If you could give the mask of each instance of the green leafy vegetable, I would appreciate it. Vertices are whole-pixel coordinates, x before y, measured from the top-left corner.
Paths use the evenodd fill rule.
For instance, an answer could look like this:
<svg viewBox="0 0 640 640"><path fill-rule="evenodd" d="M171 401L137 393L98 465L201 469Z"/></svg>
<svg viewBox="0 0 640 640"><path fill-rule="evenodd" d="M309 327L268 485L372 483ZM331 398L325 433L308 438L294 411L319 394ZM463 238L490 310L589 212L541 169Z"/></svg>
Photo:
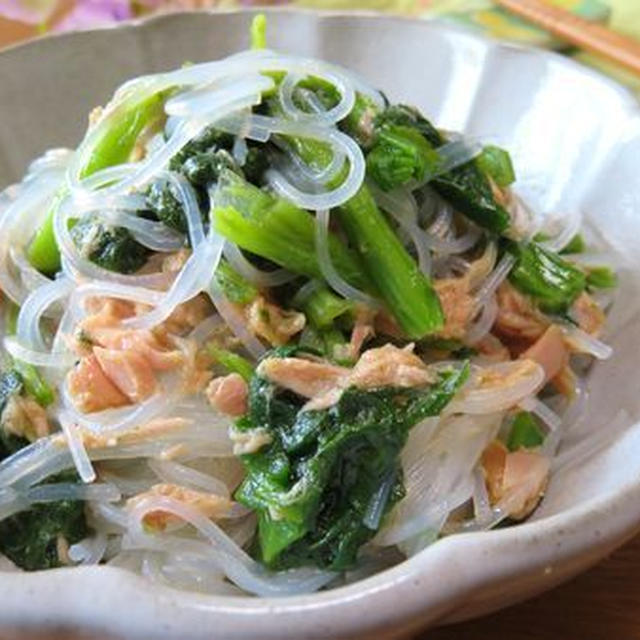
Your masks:
<svg viewBox="0 0 640 640"><path fill-rule="evenodd" d="M172 185L161 182L154 182L149 187L146 194L146 205L157 218L159 220L169 227L183 233L188 232L188 227L183 207L175 194L174 190Z"/></svg>
<svg viewBox="0 0 640 640"><path fill-rule="evenodd" d="M209 344L206 349L212 357L223 367L230 373L238 373L244 379L249 382L254 372L254 367L248 360L233 352L219 347L214 344Z"/></svg>
<svg viewBox="0 0 640 640"><path fill-rule="evenodd" d="M356 92L356 97L354 105L351 111L344 120L339 123L340 128L356 140L365 150L370 148L374 140L374 119L380 110L377 104L369 97Z"/></svg>
<svg viewBox="0 0 640 640"><path fill-rule="evenodd" d="M50 503L36 504L26 510L13 515L0 521L0 552L10 559L15 564L25 570L32 571L57 567L63 564L58 552L60 544L72 545L78 542L87 536L89 532L84 512L84 504L80 501L62 500ZM64 482L77 482L76 472L65 472L50 477L45 484Z"/></svg>
<svg viewBox="0 0 640 640"><path fill-rule="evenodd" d="M388 191L405 184L412 180L421 181L428 175L435 173L441 161L437 152L417 130L409 127L396 125L383 127L379 130L374 146L367 156L367 175L373 179L381 189Z"/></svg>
<svg viewBox="0 0 640 640"><path fill-rule="evenodd" d="M430 280L421 272L416 262L406 250L381 212L366 185L362 185L357 194L339 207L339 217L352 245L356 248L369 281L374 282L388 308L394 315L407 335L412 338L420 338L441 328L445 322L438 298L431 286ZM307 165L317 170L325 168L333 158L331 148L323 142L306 138L285 137L293 153L297 154ZM423 151L429 146L423 139L416 143L414 133L401 130L405 137L397 136L397 144L406 148L409 138L414 138L414 144L420 144ZM281 111L275 100L271 99L268 103L271 115L280 115ZM335 188L345 179L342 171L328 186ZM399 150L396 158L398 171L402 172L403 155ZM347 278L352 285L370 291L372 286L364 287ZM419 163L423 157L417 152L411 157ZM334 260L332 252L332 259L339 272L346 277ZM319 275L297 270L313 277ZM348 127L349 118L343 124Z"/></svg>
<svg viewBox="0 0 640 640"><path fill-rule="evenodd" d="M217 283L222 290L225 296L231 303L244 305L251 302L257 297L258 291L251 283L233 269L225 259L222 259L219 264L214 275Z"/></svg>
<svg viewBox="0 0 640 640"><path fill-rule="evenodd" d="M142 131L151 127L155 124L160 125L165 120L164 103L173 91L169 89L152 95L129 99L116 108L119 114L119 118L114 118L112 126L104 131L101 137L96 140L86 163L81 172L81 177L85 178L102 169L127 162Z"/></svg>
<svg viewBox="0 0 640 640"><path fill-rule="evenodd" d="M251 45L251 49L264 49L266 46L266 17L264 14L260 13L253 18L250 29Z"/></svg>
<svg viewBox="0 0 640 640"><path fill-rule="evenodd" d="M506 249L516 258L516 263L509 276L510 281L521 291L533 297L544 312L563 313L586 287L586 277L582 271L554 253L533 242L526 244L519 244L512 242L505 242Z"/></svg>
<svg viewBox="0 0 640 640"><path fill-rule="evenodd" d="M74 501L57 501L57 502L33 505L29 509L0 520L0 552L7 557L18 566L26 570L37 570L60 566L60 559L58 555L58 537L62 536L69 545L77 542L88 534L83 502ZM25 391L45 407L53 400L53 391L42 379L35 368L28 364L14 360L14 368L0 374L0 419L4 420L4 410L12 397ZM0 461L15 453L29 444L29 440L11 433L4 424L0 424ZM49 478L47 483L60 482L77 482L76 472L65 472Z"/></svg>
<svg viewBox="0 0 640 640"><path fill-rule="evenodd" d="M327 328L333 325L334 321L338 318L349 312L353 311L355 305L352 301L342 298L334 294L327 287L321 287L311 293L303 303L302 308L308 320L317 328Z"/></svg>
<svg viewBox="0 0 640 640"><path fill-rule="evenodd" d="M476 161L479 168L494 181L496 185L502 188L506 187L515 182L516 178L510 154L505 150L493 145L487 145L484 149Z"/></svg>
<svg viewBox="0 0 640 640"><path fill-rule="evenodd" d="M230 151L233 144L233 136L211 126L206 128L203 132L193 139L188 142L182 149L171 158L169 165L170 170L174 171L181 172L185 163L195 155L203 153L214 153L221 149Z"/></svg>
<svg viewBox="0 0 640 640"><path fill-rule="evenodd" d="M343 366L350 366L354 365L352 356L350 352L350 346L348 341L340 330L334 327L330 327L322 329L316 328L310 324L306 326L299 340L299 346L315 352L330 361Z"/></svg>
<svg viewBox="0 0 640 640"><path fill-rule="evenodd" d="M34 398L41 406L46 407L53 403L55 399L55 394L53 389L43 378L36 367L23 361L11 357L14 372L20 376L27 394ZM12 302L7 301L5 304L5 329L6 335L13 335L16 333L17 319L20 308ZM2 410L2 404L0 399L0 414Z"/></svg>
<svg viewBox="0 0 640 640"><path fill-rule="evenodd" d="M109 128L96 140L86 163L81 172L81 177L87 177L104 168L126 162L131 154L141 132L155 123L160 124L164 118L164 102L172 91L171 89L148 96L133 97L120 104L116 109L118 116L114 118L113 125ZM51 275L60 270L60 255L53 229L53 222L55 213L66 193L62 191L57 197L43 223L36 233L29 247L27 255L31 264L42 273Z"/></svg>
<svg viewBox="0 0 640 640"><path fill-rule="evenodd" d="M34 366L30 364L14 358L13 363L13 370L19 374L23 382L26 393L34 399L39 404L43 407L51 405L55 400L55 393L51 386L47 383Z"/></svg>
<svg viewBox="0 0 640 640"><path fill-rule="evenodd" d="M124 274L133 273L142 267L150 254L149 250L135 240L128 230L120 227L114 227L101 223L94 219L88 218L82 220L71 229L71 235L80 252L96 264L108 270Z"/></svg>
<svg viewBox="0 0 640 640"><path fill-rule="evenodd" d="M444 324L444 318L439 299L428 278L422 273L414 259L410 256L380 211L369 189L364 184L354 196L339 207L339 219L352 245L356 247L371 280L375 282L388 308L393 314L408 337L414 339L419 339L442 328Z"/></svg>
<svg viewBox="0 0 640 640"><path fill-rule="evenodd" d="M536 419L530 412L522 411L515 416L508 439L507 446L510 451L515 451L521 448L534 448L541 445L544 441L544 435L540 428Z"/></svg>
<svg viewBox="0 0 640 640"><path fill-rule="evenodd" d="M247 154L244 165L242 167L242 172L247 180L253 184L260 185L264 182L264 175L269 167L269 160L267 152L264 148L249 144Z"/></svg>
<svg viewBox="0 0 640 640"><path fill-rule="evenodd" d="M315 229L313 216L284 199L266 193L232 172L223 172L216 195L215 207L212 213L213 223L216 231L242 248L290 270L314 278L323 279L315 249ZM371 291L373 288L357 256L342 243L334 234L330 234L329 248L333 264L341 275L349 282L359 288Z"/></svg>
<svg viewBox="0 0 640 640"><path fill-rule="evenodd" d="M444 372L433 386L425 389L404 389L386 388L370 391L351 388L346 390L336 405L322 411L302 411L303 399L279 389L270 382L256 374L250 382L249 413L236 426L242 430L265 429L272 438L271 444L256 453L242 456L248 475L236 493L236 499L259 513L259 558L270 567L287 567L313 563L322 567L338 570L353 566L359 547L376 533L383 515L402 494L401 473L398 458L410 428L425 417L439 414L468 375L468 366L459 370ZM277 354L281 357L295 353L291 348Z"/></svg>
<svg viewBox="0 0 640 640"><path fill-rule="evenodd" d="M562 254L576 254L583 253L586 249L586 243L583 237L580 233L576 233L566 246L561 249L559 253Z"/></svg>
<svg viewBox="0 0 640 640"><path fill-rule="evenodd" d="M182 172L191 183L203 187L218 180L220 174L225 168L239 173L239 169L230 153L224 149L219 149L215 151L198 152L189 157L182 165Z"/></svg>
<svg viewBox="0 0 640 640"><path fill-rule="evenodd" d="M613 288L617 286L618 282L616 273L610 268L606 266L595 266L586 268L586 278L587 286L591 288L598 288L602 289Z"/></svg>
<svg viewBox="0 0 640 640"><path fill-rule="evenodd" d="M481 226L495 233L501 233L506 230L510 223L510 215L495 199L489 181L476 161L471 161L434 179L430 183L436 191L459 211ZM436 149L446 143L446 139L433 125L416 110L402 105L393 105L377 115L374 122L376 132L394 126L411 128L420 133L431 146Z"/></svg>

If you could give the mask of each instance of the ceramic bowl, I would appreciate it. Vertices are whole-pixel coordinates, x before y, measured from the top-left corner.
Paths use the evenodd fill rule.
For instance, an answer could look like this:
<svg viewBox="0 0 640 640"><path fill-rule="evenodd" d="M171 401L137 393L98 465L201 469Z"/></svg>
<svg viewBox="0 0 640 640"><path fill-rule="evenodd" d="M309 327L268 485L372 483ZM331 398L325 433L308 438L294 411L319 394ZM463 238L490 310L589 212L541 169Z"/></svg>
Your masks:
<svg viewBox="0 0 640 640"><path fill-rule="evenodd" d="M394 637L424 626L464 619L503 607L548 589L592 565L640 529L640 400L638 370L640 339L640 248L640 180L636 169L640 152L640 113L632 97L610 81L566 59L548 53L503 45L434 23L365 15L319 15L282 10L269 15L269 38L274 48L326 58L356 69L386 91L391 100L415 103L441 127L495 139L511 150L519 176L518 191L537 209L548 212L583 211L592 234L614 256L620 269L621 285L606 338L615 349L615 357L594 367L590 379L590 397L586 416L567 436L565 448L594 432L614 431L611 443L581 464L554 476L542 506L525 525L488 532L458 535L441 540L408 561L357 584L317 594L281 599L213 597L156 587L136 576L108 567L65 569L36 574L0 573L0 623L6 626L58 625L137 638L259 638L279 640L307 638ZM119 28L56 36L0 53L0 186L19 178L30 158L52 146L75 145L84 131L87 113L94 105L104 103L117 85L131 76L222 56L246 47L250 13L169 15Z"/></svg>

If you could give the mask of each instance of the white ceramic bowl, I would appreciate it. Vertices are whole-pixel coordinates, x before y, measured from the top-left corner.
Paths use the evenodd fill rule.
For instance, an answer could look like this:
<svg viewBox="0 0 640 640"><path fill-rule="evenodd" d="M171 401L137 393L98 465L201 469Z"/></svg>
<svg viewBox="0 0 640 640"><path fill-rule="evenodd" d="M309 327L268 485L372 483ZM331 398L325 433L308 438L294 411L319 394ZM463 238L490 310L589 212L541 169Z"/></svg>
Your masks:
<svg viewBox="0 0 640 640"><path fill-rule="evenodd" d="M467 618L505 606L552 587L599 560L640 528L640 401L637 370L640 341L640 296L637 292L640 275L640 181L637 168L640 155L640 114L633 98L613 83L567 60L551 54L497 44L432 23L368 16L327 16L285 11L269 15L269 37L273 47L326 58L357 69L385 90L391 98L417 104L442 127L496 138L513 152L521 193L537 208L552 211L580 207L621 265L621 289L607 338L616 350L614 359L596 366L590 379L591 395L587 417L569 437L569 444L595 430L607 430L620 410L626 411L617 441L580 466L553 478L546 499L533 518L521 526L484 533L459 535L442 540L401 565L352 586L314 595L283 599L209 597L161 588L116 569L101 567L53 571L39 574L0 573L0 625L62 625L140 638L271 638L275 640L338 637L393 637L423 626ZM29 158L51 146L74 145L84 130L88 109L106 100L116 85L130 76L226 55L246 46L249 13L173 15L122 28L59 36L12 49L0 55L0 185L20 177Z"/></svg>

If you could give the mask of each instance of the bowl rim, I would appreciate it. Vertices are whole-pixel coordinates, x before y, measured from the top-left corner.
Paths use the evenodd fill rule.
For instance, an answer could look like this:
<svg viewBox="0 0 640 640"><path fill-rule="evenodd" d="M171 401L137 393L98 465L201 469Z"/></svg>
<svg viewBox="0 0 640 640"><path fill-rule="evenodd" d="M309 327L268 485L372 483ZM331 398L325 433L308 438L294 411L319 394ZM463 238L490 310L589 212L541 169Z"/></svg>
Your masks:
<svg viewBox="0 0 640 640"><path fill-rule="evenodd" d="M146 588L138 597L149 604L159 597L183 622L196 612L211 620L221 618L236 621L242 616L255 622L255 616L270 615L282 629L313 625L343 634L362 633L364 615L367 628L375 629L397 624L413 625L455 615L455 610L475 589L525 574L536 574L553 566L558 550L547 542L571 537L571 552L561 557L568 565L591 549L588 564L593 564L640 530L640 507L635 514L627 506L640 503L640 478L631 479L622 488L550 516L512 528L488 531L481 536L467 532L445 538L406 561L356 583L319 593L278 598L254 598L203 595L145 584ZM217 17L264 12L268 14L295 13L318 21L347 17L386 21L397 24L421 23L426 29L473 41L492 51L516 51L542 57L591 79L617 95L631 124L640 124L640 104L631 91L594 69L554 52L532 48L525 45L497 41L446 21L425 20L370 11L318 11L293 7L271 8L247 8L165 13L79 31L44 35L0 50L0 56L54 41L68 40L110 30L138 30L199 13ZM54 620L77 623L78 617L72 610L54 611L54 607L34 612L22 596L28 590L31 602L47 589L45 576L51 576L50 584L57 583L60 574L84 576L69 587L73 591L80 583L98 586L105 573L116 575L120 581L136 588L142 579L122 570L109 567L87 567L23 574L0 572L0 597L7 605L0 618L25 623L47 623ZM448 582L435 585L427 578L453 562L458 570ZM536 548L519 563L510 562L505 549L518 550ZM568 578L576 572L576 568L548 577L548 587ZM101 629L111 629L109 602L102 606ZM603 533L602 520L610 513L619 519ZM157 620L151 620L151 627L141 625L145 632L156 629ZM487 555L494 557L494 563L487 572ZM326 614L330 612L333 619L327 623ZM508 557L506 562L498 562L499 557ZM85 620L82 626L94 626ZM586 567L583 561L577 569ZM456 560L462 555L465 562Z"/></svg>

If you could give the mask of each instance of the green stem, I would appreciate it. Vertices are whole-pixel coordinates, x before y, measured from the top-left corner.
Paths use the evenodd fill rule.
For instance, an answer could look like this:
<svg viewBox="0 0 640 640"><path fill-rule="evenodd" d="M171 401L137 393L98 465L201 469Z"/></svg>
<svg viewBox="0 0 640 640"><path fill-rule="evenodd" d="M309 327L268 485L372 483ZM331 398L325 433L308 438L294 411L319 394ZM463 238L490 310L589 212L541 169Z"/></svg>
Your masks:
<svg viewBox="0 0 640 640"><path fill-rule="evenodd" d="M421 271L415 261L408 253L377 206L375 201L367 186L363 185L355 196L339 207L339 218L342 226L346 231L352 245L356 247L371 280L375 282L388 308L393 314L408 337L412 339L419 339L442 328L444 324L444 318L439 299L429 280Z"/></svg>
<svg viewBox="0 0 640 640"><path fill-rule="evenodd" d="M231 351L217 347L215 344L211 343L206 347L209 354L223 367L230 373L238 373L244 380L248 382L254 374L254 369L250 362L241 356Z"/></svg>
<svg viewBox="0 0 640 640"><path fill-rule="evenodd" d="M126 162L129 158L139 136L143 129L164 118L164 102L172 90L168 90L139 98L131 97L116 108L118 115L113 117L113 124L98 137L80 174L82 179L102 169ZM53 228L53 222L56 211L66 194L66 189L62 189L56 198L42 225L37 231L29 247L27 254L30 263L43 274L52 275L60 270L60 255Z"/></svg>
<svg viewBox="0 0 640 640"><path fill-rule="evenodd" d="M314 241L315 226L313 216L284 199L273 196L250 184L239 176L227 171L222 174L216 198L216 206L211 214L216 231L242 248L255 254L264 257L289 270L313 278L322 279L322 273L316 255ZM333 263L339 274L354 286L370 291L375 290L363 269L356 255L330 233L329 248Z"/></svg>
<svg viewBox="0 0 640 640"><path fill-rule="evenodd" d="M36 367L23 361L11 357L12 367L20 376L24 385L25 391L37 401L41 406L46 407L53 403L55 399L55 394L53 390L40 374ZM17 319L20 307L10 302L6 303L5 314L5 333L9 336L15 334L17 325Z"/></svg>
<svg viewBox="0 0 640 640"><path fill-rule="evenodd" d="M430 281L420 270L414 259L409 255L383 214L379 210L373 197L367 187L363 185L357 194L339 208L341 222L352 245L356 248L370 280L375 283L388 308L394 315L409 338L419 339L442 328L444 319L438 297L431 285ZM324 168L331 161L332 153L330 146L316 140L288 137L287 140L296 154L308 165L318 169ZM344 179L344 170L326 186L332 188L338 186ZM370 106L362 98L356 103L358 114ZM345 120L350 129L354 127L357 116ZM278 116L277 108L271 102L270 107Z"/></svg>
<svg viewBox="0 0 640 640"><path fill-rule="evenodd" d="M312 293L302 305L305 315L314 327L321 329L331 327L337 318L353 310L354 306L353 302L337 296L326 287L321 287Z"/></svg>

